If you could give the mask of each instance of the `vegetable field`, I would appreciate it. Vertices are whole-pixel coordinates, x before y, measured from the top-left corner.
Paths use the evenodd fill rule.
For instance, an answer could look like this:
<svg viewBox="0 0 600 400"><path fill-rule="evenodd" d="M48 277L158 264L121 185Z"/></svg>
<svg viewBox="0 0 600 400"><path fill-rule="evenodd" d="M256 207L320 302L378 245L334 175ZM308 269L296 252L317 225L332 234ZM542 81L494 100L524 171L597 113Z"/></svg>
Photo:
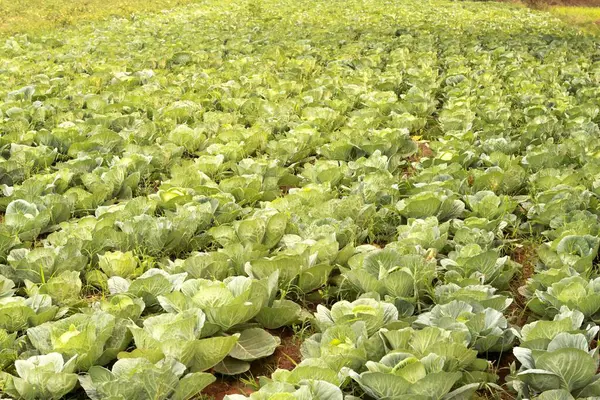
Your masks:
<svg viewBox="0 0 600 400"><path fill-rule="evenodd" d="M82 24L76 27L2 37L0 56L0 399L210 399L301 400L600 399L599 356L596 341L600 320L600 276L597 256L600 239L600 39L577 31L547 14L507 4L411 0L243 0L232 2L209 0L168 10Z"/></svg>

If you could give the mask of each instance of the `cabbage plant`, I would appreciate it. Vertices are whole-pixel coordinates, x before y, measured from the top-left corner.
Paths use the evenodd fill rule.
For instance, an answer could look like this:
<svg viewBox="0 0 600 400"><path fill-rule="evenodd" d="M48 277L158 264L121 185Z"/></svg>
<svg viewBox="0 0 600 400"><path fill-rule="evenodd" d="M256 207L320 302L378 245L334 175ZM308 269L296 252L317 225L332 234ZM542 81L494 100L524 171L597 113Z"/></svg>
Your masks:
<svg viewBox="0 0 600 400"><path fill-rule="evenodd" d="M439 223L437 217L428 217L424 219L409 218L406 225L400 225L397 227L398 237L398 242L393 246L400 246L407 251L412 248L418 246L426 250L433 249L440 252L447 244L450 224L449 222Z"/></svg>
<svg viewBox="0 0 600 400"><path fill-rule="evenodd" d="M276 329L285 326L289 326L303 319L303 310L300 305L293 301L285 299L281 299L275 300L272 303L265 305L255 317L255 320L263 327L269 329Z"/></svg>
<svg viewBox="0 0 600 400"><path fill-rule="evenodd" d="M138 215L124 221L116 221L116 225L126 236L125 242L129 244L129 248L137 248L143 250L146 254L157 255L172 253L176 254L186 251L192 247L196 233L205 230L212 222L214 210L212 203L206 202L204 203L188 203L177 207L175 211L165 211L165 216L156 217L146 214Z"/></svg>
<svg viewBox="0 0 600 400"><path fill-rule="evenodd" d="M385 354L383 344L379 337L370 338L367 333L365 323L360 321L353 324L339 325L332 326L320 333L316 333L307 339L302 343L301 350L304 361L298 368L308 365L308 371L320 371L313 367L317 359L320 368L323 367L327 373L330 371L340 371L342 367L349 367L353 369L360 370L368 360L372 357L376 358Z"/></svg>
<svg viewBox="0 0 600 400"><path fill-rule="evenodd" d="M468 347L469 343L469 335L463 331L451 331L435 327L426 327L420 330L408 327L399 329L382 330L381 334L385 344L386 354L409 354L419 359L433 355L443 366L444 371L453 372L464 372L461 381L466 384L473 383L493 383L497 379L496 375L488 372L489 367L488 360L477 358L478 352Z"/></svg>
<svg viewBox="0 0 600 400"><path fill-rule="evenodd" d="M259 391L253 393L248 396L233 394L225 395L224 400L241 400L245 399L258 400L275 400L283 397L292 400L340 400L344 399L343 394L339 387L328 382L315 380L304 381L297 385L276 382L267 384L261 387Z"/></svg>
<svg viewBox="0 0 600 400"><path fill-rule="evenodd" d="M133 324L129 324L129 329L132 333L136 349L129 353L120 353L119 358L131 358L147 356L151 359L172 358L183 364L195 372L204 371L222 361L225 357L234 347L238 340L239 335L216 337L201 339L206 318L203 312L198 309L190 309L177 313L165 313L150 317L143 321L143 328ZM215 333L209 329L204 336Z"/></svg>
<svg viewBox="0 0 600 400"><path fill-rule="evenodd" d="M0 371L3 371L12 365L19 355L21 351L26 348L26 337L22 336L18 337L16 332L10 333L4 329L0 329Z"/></svg>
<svg viewBox="0 0 600 400"><path fill-rule="evenodd" d="M379 362L370 362L366 363L367 371L359 374L353 371L350 372L350 377L357 382L366 394L372 398L398 400L406 398L449 399L469 399L481 385L474 383L462 385L458 383L462 376L461 372L450 372L444 371L439 359L432 354L420 360L408 354L398 353L391 353L382 358Z"/></svg>
<svg viewBox="0 0 600 400"><path fill-rule="evenodd" d="M114 276L108 279L107 284L109 290L112 295L121 294L128 294L143 299L145 303L146 307L154 307L158 305L158 297L170 293L175 290L179 290L187 276L187 273L170 274L158 268L152 268L133 280L129 280L119 276Z"/></svg>
<svg viewBox="0 0 600 400"><path fill-rule="evenodd" d="M458 251L462 247L472 244L476 244L485 250L493 249L499 242L498 238L502 237L502 229L507 225L505 221L497 222L491 221L487 219L474 217L470 217L464 220L460 220L456 219L452 221L451 230L453 234L452 238L449 243L453 247Z"/></svg>
<svg viewBox="0 0 600 400"><path fill-rule="evenodd" d="M393 298L399 298L414 303L425 297L432 288L432 283L436 273L435 260L428 259L423 255L400 255L393 247L364 253L359 253L348 260L349 270L343 269L343 277L349 281L361 293L369 293L373 292L383 296L387 295Z"/></svg>
<svg viewBox="0 0 600 400"><path fill-rule="evenodd" d="M560 311L561 307L565 306L572 310L578 310L584 315L586 319L597 319L596 315L600 309L600 278L587 280L578 275L574 276L568 276L553 282L544 290L536 290L532 298L528 303L528 307L537 314L543 316L553 317Z"/></svg>
<svg viewBox="0 0 600 400"><path fill-rule="evenodd" d="M62 271L64 272L51 277L44 283L37 286L28 281L24 281L28 288L29 293L40 293L49 295L54 303L61 306L66 306L73 305L80 302L80 293L82 289L82 284L79 271Z"/></svg>
<svg viewBox="0 0 600 400"><path fill-rule="evenodd" d="M549 243L545 243L537 250L541 261L549 268L562 268L569 267L584 275L588 275L593 267L593 262L597 255L600 244L600 240L597 236L587 235L562 235Z"/></svg>
<svg viewBox="0 0 600 400"><path fill-rule="evenodd" d="M517 205L517 202L510 197L505 195L499 196L491 191L481 191L471 195L466 196L466 203L470 211L472 216L491 220L504 217L504 216L513 212Z"/></svg>
<svg viewBox="0 0 600 400"><path fill-rule="evenodd" d="M308 248L299 254L293 249L286 250L280 253L276 253L271 257L261 257L246 263L245 270L248 276L257 279L267 278L274 273L279 273L279 285L283 288L297 287L302 292L307 293L319 288L326 283L334 266L328 263L322 262L318 262L319 253L314 249L315 253L310 253L313 249ZM336 247L338 242L334 242Z"/></svg>
<svg viewBox="0 0 600 400"><path fill-rule="evenodd" d="M453 282L457 283L463 281L473 284L483 283L491 285L496 288L501 289L507 288L511 279L515 274L519 265L507 256L499 257L497 250L490 250L484 251L478 244L471 244L463 247L458 250L449 253L449 257L439 261L446 272L444 277L447 282Z"/></svg>
<svg viewBox="0 0 600 400"><path fill-rule="evenodd" d="M547 226L552 225L557 218L561 216L577 210L584 210L589 208L590 200L593 194L589 191L580 186L570 186L562 184L537 194L533 200L533 204L528 210L527 218L531 223Z"/></svg>
<svg viewBox="0 0 600 400"><path fill-rule="evenodd" d="M348 377L346 368L340 366L344 364L337 365L327 360L329 356L334 356L331 353L328 357L314 358L311 357L305 358L291 370L283 369L280 368L274 371L269 378L262 379L261 382L276 382L297 385L307 381L323 381L341 387L345 386ZM368 350L370 344L366 344ZM379 358L375 354L373 358ZM373 340L371 344L376 343Z"/></svg>
<svg viewBox="0 0 600 400"><path fill-rule="evenodd" d="M92 365L103 365L115 359L118 353L126 348L131 340L131 335L127 329L125 320L118 319L114 316L103 311L96 311L89 314L79 313L57 321L47 322L27 330L27 336L34 348L43 354L54 353L59 353L68 358L75 357L75 366L78 371L87 371Z"/></svg>
<svg viewBox="0 0 600 400"><path fill-rule="evenodd" d="M351 325L358 321L364 322L368 335L372 335L380 329L388 324L398 320L398 311L394 304L369 298L360 298L351 303L343 300L335 303L330 310L321 305L317 306L317 311L315 314L315 319L318 326L323 331L332 326Z"/></svg>
<svg viewBox="0 0 600 400"><path fill-rule="evenodd" d="M465 332L469 345L480 352L501 352L511 348L517 331L509 327L508 322L502 312L491 308L485 308L478 304L473 305L462 301L454 300L446 304L434 306L431 311L419 314L413 325L417 327L434 326L451 331L460 331Z"/></svg>
<svg viewBox="0 0 600 400"><path fill-rule="evenodd" d="M5 224L16 237L17 235L20 240L34 240L51 222L51 214L50 209L40 209L36 204L20 199L12 201L6 208L5 217Z"/></svg>
<svg viewBox="0 0 600 400"><path fill-rule="evenodd" d="M524 384L516 386L525 395L560 389L572 394L573 396L583 398L600 396L600 378L597 374L598 364L598 348L589 350L589 342L583 334L579 333L574 334L561 331L547 345L541 348L535 348L516 347L513 352L521 364L521 372L517 373L516 378Z"/></svg>
<svg viewBox="0 0 600 400"><path fill-rule="evenodd" d="M396 205L398 212L403 216L407 218L420 218L435 217L442 222L455 218L460 217L464 211L466 205L455 195L450 193L427 191L423 191L415 194L406 199L400 200Z"/></svg>
<svg viewBox="0 0 600 400"><path fill-rule="evenodd" d="M22 283L26 280L36 283L41 283L46 281L55 276L68 271L83 271L88 262L88 257L82 254L81 248L75 243L69 243L61 246L36 247L32 249L22 248L12 250L8 255L6 265L0 265L0 273L18 284Z"/></svg>
<svg viewBox="0 0 600 400"><path fill-rule="evenodd" d="M106 299L102 299L92 304L92 309L106 312L120 319L136 321L140 318L145 308L145 304L142 299L125 294L118 294Z"/></svg>
<svg viewBox="0 0 600 400"><path fill-rule="evenodd" d="M163 269L172 274L183 273L187 273L190 278L199 279L197 278L222 280L233 274L233 265L232 261L226 253L214 251L212 252L192 252L189 257L185 259L168 260L166 265L163 266Z"/></svg>
<svg viewBox="0 0 600 400"><path fill-rule="evenodd" d="M177 312L192 308L198 308L206 314L207 323L226 332L235 326L249 321L260 313L263 307L268 304L277 281L276 274L271 277L260 280L256 280L248 277L238 276L226 278L223 282L203 279L193 279L185 281L177 291L163 295L158 298L163 308L170 312Z"/></svg>
<svg viewBox="0 0 600 400"><path fill-rule="evenodd" d="M209 234L220 244L224 246L233 243L239 243L245 246L270 249L277 245L283 236L287 226L289 217L285 214L277 212L274 210L259 210L252 216L240 221L236 221L231 224L217 226L210 229Z"/></svg>
<svg viewBox="0 0 600 400"><path fill-rule="evenodd" d="M195 396L216 379L212 374L201 372L187 373L184 365L172 359L166 359L153 363L143 358L120 359L113 365L111 370L98 366L91 367L87 374L79 377L79 382L91 400L113 399L130 400L128 399L186 400Z"/></svg>
<svg viewBox="0 0 600 400"><path fill-rule="evenodd" d="M53 319L57 314L59 310L58 306L52 304L52 300L50 296L43 294L39 294L26 298L17 296L0 298L0 328L11 332L22 331L30 327L42 324Z"/></svg>
<svg viewBox="0 0 600 400"><path fill-rule="evenodd" d="M58 353L53 352L45 355L33 356L26 359L15 361L15 367L17 376L10 375L4 372L0 372L0 386L4 392L14 398L29 400L40 399L48 399L57 400L62 398L75 388L78 383L78 377L75 372L76 366L76 356L72 357L65 362L62 355Z"/></svg>
<svg viewBox="0 0 600 400"><path fill-rule="evenodd" d="M583 334L586 339L590 344L600 331L600 327L593 324L584 324L585 318L582 312L575 310L571 310L567 307L563 306L553 320L540 320L534 321L523 326L518 336L521 347L533 349L546 349L551 341L560 333Z"/></svg>
<svg viewBox="0 0 600 400"><path fill-rule="evenodd" d="M472 285L460 286L455 283L449 283L435 286L434 293L435 303L440 304L446 304L456 300L467 303L474 307L491 308L498 311L505 311L514 300L503 294L497 294L497 289L489 285Z"/></svg>
<svg viewBox="0 0 600 400"><path fill-rule="evenodd" d="M100 256L98 261L99 267L108 277L117 276L124 278L130 278L139 275L138 265L138 261L132 252L124 252L117 251L115 252L106 252Z"/></svg>
<svg viewBox="0 0 600 400"><path fill-rule="evenodd" d="M411 398L432 398L439 399L462 398L468 399L483 384L491 385L494 379L486 371L488 366L486 360L478 359L476 350L467 349L467 336L462 332L452 332L439 328L429 327L422 330L415 330L411 328L404 328L397 330L382 330L380 335L384 338L386 353L380 360L366 362L366 371L360 372L351 370L347 371L350 377L359 384L366 394L374 398L388 398L392 399Z"/></svg>

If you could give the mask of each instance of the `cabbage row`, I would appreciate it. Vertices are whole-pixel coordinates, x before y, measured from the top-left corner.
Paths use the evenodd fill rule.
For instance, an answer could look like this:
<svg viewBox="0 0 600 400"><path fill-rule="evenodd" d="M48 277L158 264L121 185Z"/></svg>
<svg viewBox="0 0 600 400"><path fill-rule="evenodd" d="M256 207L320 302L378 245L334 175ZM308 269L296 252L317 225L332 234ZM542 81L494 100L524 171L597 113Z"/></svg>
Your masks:
<svg viewBox="0 0 600 400"><path fill-rule="evenodd" d="M332 1L244 0L231 4L212 0L160 13L133 16L40 35L5 38L0 63L0 392L14 399L191 399L221 376L242 376L275 352L285 327L310 326L311 333L301 344L302 361L291 371L280 369L260 379L260 389L250 399L462 399L506 395L526 399L580 399L600 397L597 339L600 320L600 276L597 269L600 204L600 49L595 38L581 34L546 15L508 5L437 1Z"/></svg>

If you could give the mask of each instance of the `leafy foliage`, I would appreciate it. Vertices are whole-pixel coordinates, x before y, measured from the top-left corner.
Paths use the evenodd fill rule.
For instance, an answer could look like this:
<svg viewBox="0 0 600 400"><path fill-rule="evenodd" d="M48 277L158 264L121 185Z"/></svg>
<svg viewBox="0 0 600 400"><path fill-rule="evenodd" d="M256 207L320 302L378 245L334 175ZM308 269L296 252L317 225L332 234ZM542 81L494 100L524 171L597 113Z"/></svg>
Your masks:
<svg viewBox="0 0 600 400"><path fill-rule="evenodd" d="M376 399L468 399L488 391L497 396L502 389L494 365L507 352L517 359L510 372L510 387L522 398L599 398L595 337L600 319L600 283L597 268L600 228L599 53L597 41L541 14L511 5L437 1L427 2L243 0L236 2L207 1L157 13L115 18L60 31L5 38L0 63L0 391L16 398L192 399L219 375L241 375L277 352L280 330L298 323L310 330L301 346L302 358L292 370L280 369L260 379L254 399Z"/></svg>

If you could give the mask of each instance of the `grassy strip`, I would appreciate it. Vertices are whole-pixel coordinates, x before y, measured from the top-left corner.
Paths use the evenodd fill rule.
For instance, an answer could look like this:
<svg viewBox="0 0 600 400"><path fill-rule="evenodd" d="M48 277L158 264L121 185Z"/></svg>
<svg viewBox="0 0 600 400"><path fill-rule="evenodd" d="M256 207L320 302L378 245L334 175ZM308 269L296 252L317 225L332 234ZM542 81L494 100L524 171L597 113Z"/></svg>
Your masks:
<svg viewBox="0 0 600 400"><path fill-rule="evenodd" d="M568 24L576 26L584 32L596 34L600 34L600 7L586 6L552 5L542 0L525 0L523 4L534 9L545 11L562 20Z"/></svg>
<svg viewBox="0 0 600 400"><path fill-rule="evenodd" d="M59 27L71 26L81 22L97 20L112 16L129 16L138 12L156 11L175 7L197 1L198 0L146 0L142 1L120 0L0 0L0 35L9 35L19 33L32 33Z"/></svg>
<svg viewBox="0 0 600 400"><path fill-rule="evenodd" d="M596 33L600 33L600 8L594 7L581 7L559 6L549 8L550 13L559 17L569 23L577 26L586 31Z"/></svg>
<svg viewBox="0 0 600 400"><path fill-rule="evenodd" d="M556 15L570 18L574 21L581 23L587 23L600 21L600 8L594 7L579 7L560 6L556 7L552 7L551 12Z"/></svg>

